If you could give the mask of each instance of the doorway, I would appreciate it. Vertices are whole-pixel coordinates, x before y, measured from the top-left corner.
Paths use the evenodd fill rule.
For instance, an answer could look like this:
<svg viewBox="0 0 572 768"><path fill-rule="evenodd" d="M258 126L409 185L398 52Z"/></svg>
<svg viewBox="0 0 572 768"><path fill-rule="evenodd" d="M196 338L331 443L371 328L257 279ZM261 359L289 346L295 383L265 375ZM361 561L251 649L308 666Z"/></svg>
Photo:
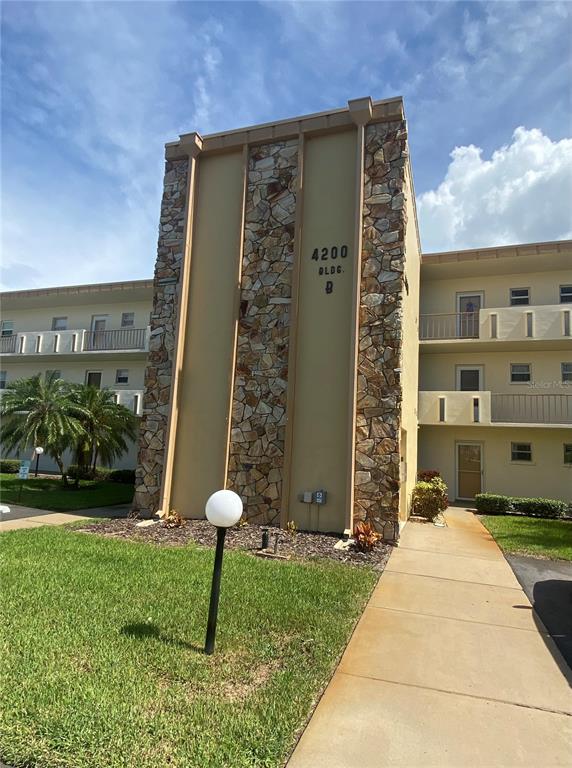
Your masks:
<svg viewBox="0 0 572 768"><path fill-rule="evenodd" d="M479 312L483 305L484 297L483 291L470 293L457 294L457 337L464 338L478 338L479 334Z"/></svg>
<svg viewBox="0 0 572 768"><path fill-rule="evenodd" d="M482 492L483 456L483 449L481 443L457 443L456 451L457 479L457 498L463 500L470 500L474 499L475 495Z"/></svg>
<svg viewBox="0 0 572 768"><path fill-rule="evenodd" d="M105 335L107 315L92 315L91 326L89 349L95 350L100 349L105 349Z"/></svg>
<svg viewBox="0 0 572 768"><path fill-rule="evenodd" d="M479 391L483 389L483 365L477 365L475 366L456 366L456 391Z"/></svg>

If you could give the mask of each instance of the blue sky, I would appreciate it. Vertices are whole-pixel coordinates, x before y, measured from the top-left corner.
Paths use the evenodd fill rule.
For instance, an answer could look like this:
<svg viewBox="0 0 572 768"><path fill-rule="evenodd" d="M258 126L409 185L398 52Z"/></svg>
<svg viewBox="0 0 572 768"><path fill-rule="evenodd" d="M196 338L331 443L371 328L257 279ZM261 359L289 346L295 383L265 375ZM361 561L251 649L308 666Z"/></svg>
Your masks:
<svg viewBox="0 0 572 768"><path fill-rule="evenodd" d="M374 99L403 95L406 106L423 247L425 251L572 237L570 202L572 195L572 7L567 3L269 2L265 3L79 2L4 2L2 24L2 203L3 287L9 289L149 277L154 265L163 164L163 143L191 130L207 133L346 105L347 99L370 94Z"/></svg>

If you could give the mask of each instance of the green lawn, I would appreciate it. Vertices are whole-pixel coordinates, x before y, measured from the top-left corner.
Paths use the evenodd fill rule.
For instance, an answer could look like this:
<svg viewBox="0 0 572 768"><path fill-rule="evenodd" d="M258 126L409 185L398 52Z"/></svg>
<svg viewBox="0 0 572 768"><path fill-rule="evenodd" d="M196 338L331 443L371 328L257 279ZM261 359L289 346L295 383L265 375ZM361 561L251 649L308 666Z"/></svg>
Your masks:
<svg viewBox="0 0 572 768"><path fill-rule="evenodd" d="M0 500L5 504L19 504L30 507L56 511L63 511L113 505L131 502L133 495L133 485L96 481L80 481L80 486L78 490L71 485L65 489L59 478L34 478L24 481L21 496L20 491L21 482L15 474L0 474Z"/></svg>
<svg viewBox="0 0 572 768"><path fill-rule="evenodd" d="M491 533L503 551L512 554L528 555L542 558L572 560L572 521L564 520L550 520L520 516L505 515L507 516L481 516L481 520Z"/></svg>
<svg viewBox="0 0 572 768"><path fill-rule="evenodd" d="M44 527L1 534L0 669L2 709L0 720L0 758L16 768L227 768L280 767L332 671L379 575L370 570L339 564L265 561L235 550L225 554L216 652L210 658L202 654L214 551L197 547L173 548L115 540L58 527Z"/></svg>

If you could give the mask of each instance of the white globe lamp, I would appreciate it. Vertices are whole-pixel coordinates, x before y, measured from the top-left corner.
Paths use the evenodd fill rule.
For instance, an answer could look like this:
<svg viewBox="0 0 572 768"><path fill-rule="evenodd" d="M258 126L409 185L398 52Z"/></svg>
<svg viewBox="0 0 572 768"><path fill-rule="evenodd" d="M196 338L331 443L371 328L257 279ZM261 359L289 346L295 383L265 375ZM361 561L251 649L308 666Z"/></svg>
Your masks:
<svg viewBox="0 0 572 768"><path fill-rule="evenodd" d="M225 537L227 529L237 523L243 513L243 506L241 498L231 490L219 490L211 495L207 501L205 509L206 516L210 523L217 527L217 541L211 590L205 647L205 654L210 655L214 652L217 619L224 546Z"/></svg>
<svg viewBox="0 0 572 768"><path fill-rule="evenodd" d="M218 527L228 528L236 524L242 515L243 509L242 499L234 492L230 490L219 490L210 496L206 503L206 516L210 523Z"/></svg>

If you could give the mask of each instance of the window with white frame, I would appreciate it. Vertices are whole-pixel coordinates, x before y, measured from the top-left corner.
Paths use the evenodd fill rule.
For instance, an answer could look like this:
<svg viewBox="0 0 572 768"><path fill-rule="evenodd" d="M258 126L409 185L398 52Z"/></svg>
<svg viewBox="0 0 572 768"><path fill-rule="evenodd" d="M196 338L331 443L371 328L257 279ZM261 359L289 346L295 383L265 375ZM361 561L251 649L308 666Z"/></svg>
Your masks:
<svg viewBox="0 0 572 768"><path fill-rule="evenodd" d="M129 384L129 373L128 369L117 369L116 372L115 384Z"/></svg>
<svg viewBox="0 0 572 768"><path fill-rule="evenodd" d="M123 312L121 319L121 328L131 328L134 326L135 312Z"/></svg>
<svg viewBox="0 0 572 768"><path fill-rule="evenodd" d="M92 387L99 389L101 388L102 375L102 371L86 371L86 385Z"/></svg>
<svg viewBox="0 0 572 768"><path fill-rule="evenodd" d="M572 443L565 443L563 446L563 456L564 464L572 466Z"/></svg>
<svg viewBox="0 0 572 768"><path fill-rule="evenodd" d="M52 320L52 331L62 331L67 330L67 325L68 317L54 317Z"/></svg>
<svg viewBox="0 0 572 768"><path fill-rule="evenodd" d="M45 377L47 381L54 379L61 379L61 371L59 370L46 370Z"/></svg>
<svg viewBox="0 0 572 768"><path fill-rule="evenodd" d="M528 305L530 303L529 288L516 288L514 289L510 289L510 306Z"/></svg>
<svg viewBox="0 0 572 768"><path fill-rule="evenodd" d="M572 362L562 362L561 365L561 377L563 383L572 383Z"/></svg>
<svg viewBox="0 0 572 768"><path fill-rule="evenodd" d="M14 321L10 320L2 320L0 328L0 335L3 337L12 336L14 331Z"/></svg>
<svg viewBox="0 0 572 768"><path fill-rule="evenodd" d="M511 461L516 462L532 462L532 450L531 443L511 442Z"/></svg>
<svg viewBox="0 0 572 768"><path fill-rule="evenodd" d="M4 370L0 370L0 390L4 390L6 388L7 376L7 372Z"/></svg>
<svg viewBox="0 0 572 768"><path fill-rule="evenodd" d="M572 303L572 285L564 285L560 287L560 303Z"/></svg>
<svg viewBox="0 0 572 768"><path fill-rule="evenodd" d="M530 364L519 364L510 364L510 379L511 383L530 383L531 379L531 368Z"/></svg>

